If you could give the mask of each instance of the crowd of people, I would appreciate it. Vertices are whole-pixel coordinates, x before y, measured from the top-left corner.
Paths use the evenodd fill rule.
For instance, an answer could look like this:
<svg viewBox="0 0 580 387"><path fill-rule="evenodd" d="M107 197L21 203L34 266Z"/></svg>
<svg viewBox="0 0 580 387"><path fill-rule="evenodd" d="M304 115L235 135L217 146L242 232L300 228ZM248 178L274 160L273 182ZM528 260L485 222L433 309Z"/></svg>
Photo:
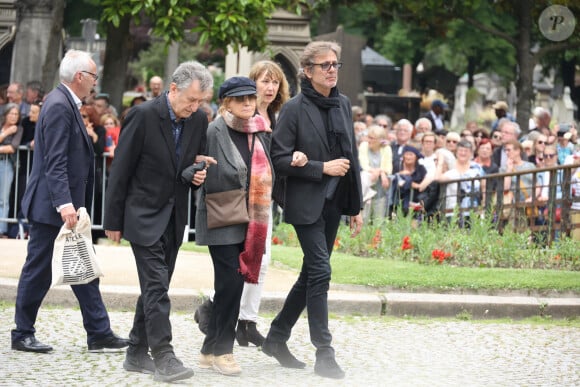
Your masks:
<svg viewBox="0 0 580 387"><path fill-rule="evenodd" d="M72 287L81 307L89 351L127 348L123 369L153 375L156 381L169 382L190 378L195 373L174 354L168 291L189 214L190 190L196 192L196 243L209 247L214 270L214 296L195 313L200 329L205 335L197 366L234 377L243 371L234 356L234 344L255 345L286 368L305 368L307 364L293 356L288 345L295 322L306 309L311 342L316 350L315 373L325 378L342 379L346 375L337 362L328 321L328 293L331 275L330 261L339 224L347 218L354 238L361 230L363 222L376 223L399 214L434 219L450 218L458 208L462 225L469 226L471 210L481 205L495 184L524 196L513 200L546 200L554 178L562 198L562 174L549 171L517 177L508 176L501 182L486 180L484 176L499 172L509 173L580 162L576 149L577 131L574 123L551 125L544 108L535 109L532 130L524 136L502 100L493 104L498 118L490 130L470 122L459 133L445 129L446 102L434 99L430 111L413 123L404 117L395 122L386 114L370 116L338 91L341 49L335 42L315 41L306 46L300 58L300 92L290 99L288 83L280 66L271 60L256 62L248 75L229 78L219 86L219 109L214 112L208 100L213 90L213 77L206 67L192 60L178 65L166 90L160 77L151 77L149 94L137 97L119 117L105 94L93 93L98 77L96 65L85 51L68 50L59 68L61 84L44 98L37 82L30 83L31 101L22 84L9 85L0 135L0 218L6 217L11 187L17 186L19 217L28 219L30 238L27 257L18 286L12 344L14 350L43 353L52 351L52 346L36 340L34 327L38 310L50 285L52 246L61 226L75 227L78 207L93 208L93 219L101 217L105 235L113 241L128 240L134 253L141 290L128 340L111 332L108 314L101 298L98 280ZM270 260L274 210L281 205L284 221L293 226L304 254L301 272L265 336L258 331L257 321L263 284ZM34 150L34 158L19 157L20 170L31 174L14 177L14 155L21 143ZM580 172L575 169L570 186L580 196ZM446 200L444 217L439 215L438 201L443 186ZM0 223L0 233L7 235L7 225ZM446 182L466 179L455 185Z"/></svg>
<svg viewBox="0 0 580 387"><path fill-rule="evenodd" d="M562 198L562 171L524 174L520 177L512 176L501 184L492 179L488 180L484 176L497 173L514 173L526 169L533 170L580 163L580 150L577 146L578 132L575 122L551 124L549 111L541 107L534 109L529 129L525 134L509 113L507 103L500 100L493 105L497 118L489 129L471 121L459 132L435 128L447 106L442 100L436 100L431 103L432 109L413 124L405 118L393 123L389 117L382 114L374 117L365 114L359 106L353 106L354 127L358 144L364 195L364 217L366 222L379 222L392 217L400 208L405 217L412 208L414 216L422 219L445 218L449 220L458 212L460 225L469 225L469 217L473 211L479 212L486 201L486 194L493 203L500 187L505 191L515 191L516 180L522 197L504 204L512 204L519 201L539 203L540 211L538 216L531 220L536 225L548 222L547 211L543 211L548 205L550 186L550 176L557 178L557 200ZM570 182L571 196L580 196L578 172L575 168ZM445 202L442 207L438 200L443 186ZM572 210L580 209L580 205L574 202ZM459 183L445 184L460 179L466 179ZM572 223L576 223L580 220L575 216ZM537 187L537 192L532 193L532 187Z"/></svg>

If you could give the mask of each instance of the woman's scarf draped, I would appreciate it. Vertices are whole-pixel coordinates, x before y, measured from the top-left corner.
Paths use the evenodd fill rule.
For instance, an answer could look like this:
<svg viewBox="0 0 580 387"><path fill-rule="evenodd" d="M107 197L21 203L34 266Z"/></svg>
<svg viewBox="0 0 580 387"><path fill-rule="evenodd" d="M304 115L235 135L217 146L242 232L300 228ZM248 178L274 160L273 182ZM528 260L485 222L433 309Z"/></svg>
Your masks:
<svg viewBox="0 0 580 387"><path fill-rule="evenodd" d="M255 133L271 131L263 117L257 115L247 120L244 120L234 116L227 111L223 117L228 127L242 133L247 133L251 159L249 168L250 172L248 179L248 206L249 222L243 249L239 257L240 271L246 282L257 283L258 281L262 258L265 250L268 227L269 213L271 205L272 181L272 173L268 157L260 140L255 137Z"/></svg>

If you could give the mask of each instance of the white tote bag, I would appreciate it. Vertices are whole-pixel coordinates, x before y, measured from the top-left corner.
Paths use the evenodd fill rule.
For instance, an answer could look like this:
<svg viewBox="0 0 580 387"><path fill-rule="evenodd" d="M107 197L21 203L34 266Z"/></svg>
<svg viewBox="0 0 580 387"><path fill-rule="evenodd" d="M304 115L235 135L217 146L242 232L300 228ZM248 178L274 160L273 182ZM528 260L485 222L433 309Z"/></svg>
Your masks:
<svg viewBox="0 0 580 387"><path fill-rule="evenodd" d="M92 243L90 218L85 207L80 207L77 212L79 219L74 229L69 229L64 225L62 226L54 244L52 263L52 282L51 286L64 285L73 285L86 284L103 275L96 258L96 254Z"/></svg>

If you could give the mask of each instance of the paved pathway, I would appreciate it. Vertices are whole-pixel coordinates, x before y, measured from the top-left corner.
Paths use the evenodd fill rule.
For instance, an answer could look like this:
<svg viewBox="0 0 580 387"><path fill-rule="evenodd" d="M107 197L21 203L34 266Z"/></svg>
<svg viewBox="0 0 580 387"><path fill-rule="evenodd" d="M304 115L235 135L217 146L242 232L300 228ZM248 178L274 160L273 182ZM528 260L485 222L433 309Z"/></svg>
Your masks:
<svg viewBox="0 0 580 387"><path fill-rule="evenodd" d="M305 317L299 320L289 344L292 351L309 365L305 370L289 370L278 366L274 359L267 357L254 347L243 348L236 346L234 352L243 369L241 377L226 377L209 370L201 370L196 366L202 336L189 313L174 313L172 317L176 354L189 366L195 369L195 376L181 384L208 386L462 386L580 386L580 329L554 326L450 321L389 319L358 317L332 318L330 324L338 361L346 371L347 377L341 381L323 379L313 373L314 351L308 339L307 323ZM0 379L1 386L155 386L151 376L125 372L122 368L124 353L89 354L86 350L85 336L79 310L63 308L42 308L39 315L37 338L56 347L52 354L32 354L10 350L9 332L13 321L14 306L0 304ZM111 312L112 327L117 333L126 335L131 325L133 312ZM272 316L260 319L259 326L265 332Z"/></svg>

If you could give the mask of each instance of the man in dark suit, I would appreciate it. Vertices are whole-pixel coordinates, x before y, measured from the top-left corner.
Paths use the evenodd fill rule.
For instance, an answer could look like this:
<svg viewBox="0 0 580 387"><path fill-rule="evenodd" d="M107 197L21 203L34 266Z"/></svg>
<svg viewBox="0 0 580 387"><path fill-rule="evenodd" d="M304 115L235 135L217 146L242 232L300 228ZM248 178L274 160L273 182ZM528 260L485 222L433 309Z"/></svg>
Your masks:
<svg viewBox="0 0 580 387"><path fill-rule="evenodd" d="M283 366L289 368L304 368L305 364L291 354L286 343L297 320L306 307L311 341L316 348L315 372L320 376L338 379L344 378L345 374L335 360L335 353L331 344L332 338L328 325L328 308L327 297L331 275L330 258L342 215L349 215L352 235L356 236L362 228L362 193L357 149L354 134L350 101L337 90L338 71L342 65L339 61L340 47L334 42L316 41L306 46L300 60L302 71L301 92L283 106L276 129L273 134L271 154L276 173L287 177L284 208L284 221L293 225L304 254L302 269L298 278L289 293L282 309L272 323L267 337L262 347L264 353L275 358ZM308 161L304 166L296 164L295 150L307 155Z"/></svg>
<svg viewBox="0 0 580 387"><path fill-rule="evenodd" d="M36 340L34 326L39 308L51 284L51 261L54 242L63 223L70 229L77 224L77 208L82 207L91 208L94 174L94 160L93 148L79 111L83 101L97 82L96 65L88 53L70 49L62 60L59 71L61 84L47 97L36 126L34 160L29 182L22 201L23 212L30 222L30 239L28 243L28 254L19 279L15 310L16 329L12 330L12 349L33 352L49 352L53 348ZM127 346L129 341L118 337L111 331L109 317L101 297L98 278L89 284L71 286L79 302L87 337L89 351L96 352L106 349L119 349Z"/></svg>
<svg viewBox="0 0 580 387"><path fill-rule="evenodd" d="M444 117L445 111L449 108L447 104L441 100L437 99L431 102L431 110L423 116L431 122L433 131L440 130L444 129Z"/></svg>
<svg viewBox="0 0 580 387"><path fill-rule="evenodd" d="M201 159L211 163L215 160L199 155L204 151L208 123L206 114L198 108L213 87L213 79L208 70L197 62L184 62L175 71L168 91L156 98L133 107L126 117L110 172L109 183L106 194L106 207L104 225L108 237L118 243L122 236L130 242L136 261L140 284L141 294L137 302L133 327L130 333L130 344L123 367L129 371L155 374L155 380L167 382L188 378L194 374L191 368L185 368L173 353L168 291L178 251L182 241L187 220L188 196L191 187L198 188L205 181L206 170L199 171L188 181L181 181L182 171Z"/></svg>

